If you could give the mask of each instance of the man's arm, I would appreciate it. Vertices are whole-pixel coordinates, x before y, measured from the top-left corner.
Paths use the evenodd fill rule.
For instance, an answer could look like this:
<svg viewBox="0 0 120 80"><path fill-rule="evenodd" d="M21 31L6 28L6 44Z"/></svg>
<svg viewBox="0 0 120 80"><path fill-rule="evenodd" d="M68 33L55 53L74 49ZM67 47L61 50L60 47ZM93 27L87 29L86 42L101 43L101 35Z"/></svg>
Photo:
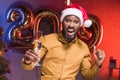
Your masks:
<svg viewBox="0 0 120 80"><path fill-rule="evenodd" d="M91 58L89 50L85 50L87 51L86 54L86 55L83 60L81 67L81 71L83 76L85 80L90 80L97 74L101 67L103 63L105 57L105 53L99 49L95 49L94 47L94 52L95 62L92 66L91 63ZM101 55L98 55L99 54Z"/></svg>

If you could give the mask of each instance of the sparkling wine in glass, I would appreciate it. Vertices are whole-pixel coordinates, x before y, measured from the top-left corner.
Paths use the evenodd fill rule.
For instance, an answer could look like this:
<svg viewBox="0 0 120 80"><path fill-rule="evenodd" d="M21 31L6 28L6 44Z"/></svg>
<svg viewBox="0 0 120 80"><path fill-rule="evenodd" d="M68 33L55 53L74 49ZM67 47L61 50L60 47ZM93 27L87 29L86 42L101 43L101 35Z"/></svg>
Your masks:
<svg viewBox="0 0 120 80"><path fill-rule="evenodd" d="M42 44L39 40L40 37L43 36L43 32L42 31L38 31L38 35L34 38L33 45L34 43L34 49L33 49L37 55L38 54L39 54L41 50ZM35 66L41 66L39 62L39 61L40 60L36 61Z"/></svg>

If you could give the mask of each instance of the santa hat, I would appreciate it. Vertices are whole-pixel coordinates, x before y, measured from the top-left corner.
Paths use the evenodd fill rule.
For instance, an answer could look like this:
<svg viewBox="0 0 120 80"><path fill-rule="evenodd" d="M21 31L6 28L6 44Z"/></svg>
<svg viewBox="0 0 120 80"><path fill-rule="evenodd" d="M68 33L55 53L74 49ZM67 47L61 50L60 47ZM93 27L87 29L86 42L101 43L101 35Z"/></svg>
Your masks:
<svg viewBox="0 0 120 80"><path fill-rule="evenodd" d="M90 27L92 25L92 21L89 19L87 14L84 8L83 8L77 4L71 4L69 5L63 10L61 14L61 19L60 17L61 21L62 22L64 18L68 15L73 15L77 16L80 20L81 22L81 26L84 25L86 27Z"/></svg>

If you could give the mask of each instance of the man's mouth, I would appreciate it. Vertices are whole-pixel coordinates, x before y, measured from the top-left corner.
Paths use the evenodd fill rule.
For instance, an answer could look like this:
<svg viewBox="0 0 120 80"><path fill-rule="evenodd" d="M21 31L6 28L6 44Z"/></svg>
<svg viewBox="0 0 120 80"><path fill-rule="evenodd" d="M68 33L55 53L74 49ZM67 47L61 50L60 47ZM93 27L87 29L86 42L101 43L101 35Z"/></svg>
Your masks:
<svg viewBox="0 0 120 80"><path fill-rule="evenodd" d="M67 32L68 35L73 35L75 31L75 29L69 29L68 27Z"/></svg>

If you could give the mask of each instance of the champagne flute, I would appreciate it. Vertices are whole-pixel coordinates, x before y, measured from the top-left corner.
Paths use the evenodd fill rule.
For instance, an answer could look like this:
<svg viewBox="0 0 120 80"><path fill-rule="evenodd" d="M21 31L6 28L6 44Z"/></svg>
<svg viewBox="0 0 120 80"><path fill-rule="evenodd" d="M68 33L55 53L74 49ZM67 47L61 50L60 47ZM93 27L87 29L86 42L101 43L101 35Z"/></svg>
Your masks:
<svg viewBox="0 0 120 80"><path fill-rule="evenodd" d="M43 32L42 31L38 31L38 33L37 37L34 37L34 42L33 40L34 48L35 49L33 49L36 54L39 54L41 50L42 44L39 40L40 37L43 36ZM37 61L36 62L34 66L41 66L39 62L39 60Z"/></svg>

